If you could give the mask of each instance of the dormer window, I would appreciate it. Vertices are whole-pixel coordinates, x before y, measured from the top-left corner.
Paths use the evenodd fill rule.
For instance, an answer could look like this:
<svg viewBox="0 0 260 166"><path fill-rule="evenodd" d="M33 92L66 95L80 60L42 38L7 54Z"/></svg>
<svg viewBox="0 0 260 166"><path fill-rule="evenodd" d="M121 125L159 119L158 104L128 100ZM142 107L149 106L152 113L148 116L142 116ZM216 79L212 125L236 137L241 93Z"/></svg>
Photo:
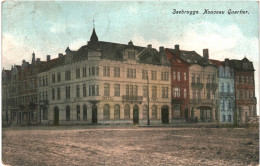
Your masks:
<svg viewBox="0 0 260 166"><path fill-rule="evenodd" d="M135 55L136 52L134 51L128 51L128 59L133 59L134 61L135 58L136 53Z"/></svg>

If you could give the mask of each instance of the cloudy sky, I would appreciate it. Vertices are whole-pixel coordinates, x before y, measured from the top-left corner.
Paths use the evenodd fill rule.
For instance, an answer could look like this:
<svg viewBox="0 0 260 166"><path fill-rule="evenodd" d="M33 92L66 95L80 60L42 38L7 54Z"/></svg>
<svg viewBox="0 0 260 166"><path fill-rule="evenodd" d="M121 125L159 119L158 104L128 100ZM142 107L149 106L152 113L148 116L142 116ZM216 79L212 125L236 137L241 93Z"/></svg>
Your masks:
<svg viewBox="0 0 260 166"><path fill-rule="evenodd" d="M150 44L157 49L161 46L173 48L175 44L179 44L181 49L188 50L194 50L202 55L202 48L208 48L210 57L219 60L224 60L224 58L241 59L246 56L249 60L254 61L256 72L255 76L259 75L259 50L258 33L259 25L258 2L179 2L161 1L151 2L146 1L140 2L56 2L52 1L48 2L8 2L6 1L2 3L2 68L9 69L12 64L21 64L21 60L31 61L31 55L34 50L37 58L41 58L41 60L46 60L46 55L51 55L51 58L57 57L59 53L65 53L66 46L76 50L81 46L86 44L90 37L93 26L93 19L95 19L95 27L99 40L120 43L128 43L131 39L135 45L146 46ZM173 9L189 11L199 11L199 14L194 15L182 14L172 14ZM205 9L212 11L224 11L226 14L203 14ZM229 8L233 11L248 11L248 14L228 14ZM257 96L259 99L259 82L258 77L256 77Z"/></svg>

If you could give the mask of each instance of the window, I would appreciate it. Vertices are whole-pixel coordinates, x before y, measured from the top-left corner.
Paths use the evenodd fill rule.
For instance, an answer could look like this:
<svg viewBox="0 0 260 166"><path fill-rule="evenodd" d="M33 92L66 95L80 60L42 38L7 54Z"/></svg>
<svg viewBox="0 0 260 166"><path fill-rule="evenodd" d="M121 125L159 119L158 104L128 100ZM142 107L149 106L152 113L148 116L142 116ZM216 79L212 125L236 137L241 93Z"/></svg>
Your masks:
<svg viewBox="0 0 260 166"><path fill-rule="evenodd" d="M83 77L86 77L87 75L87 71L86 67L83 67L82 71L83 73Z"/></svg>
<svg viewBox="0 0 260 166"><path fill-rule="evenodd" d="M48 111L45 107L45 109L43 109L43 120L48 120Z"/></svg>
<svg viewBox="0 0 260 166"><path fill-rule="evenodd" d="M103 119L107 120L110 119L110 108L108 104L105 104L103 108Z"/></svg>
<svg viewBox="0 0 260 166"><path fill-rule="evenodd" d="M152 88L152 97L153 99L157 98L157 88L158 87L154 86Z"/></svg>
<svg viewBox="0 0 260 166"><path fill-rule="evenodd" d="M66 120L69 121L70 119L70 106L67 106L66 109Z"/></svg>
<svg viewBox="0 0 260 166"><path fill-rule="evenodd" d="M180 109L181 109L180 105L175 105L174 108L174 113L173 111L174 117L180 117Z"/></svg>
<svg viewBox="0 0 260 166"><path fill-rule="evenodd" d="M228 115L228 122L231 122L232 121L231 116L232 115Z"/></svg>
<svg viewBox="0 0 260 166"><path fill-rule="evenodd" d="M207 83L210 83L210 75L207 75Z"/></svg>
<svg viewBox="0 0 260 166"><path fill-rule="evenodd" d="M127 68L127 78L136 78L136 69L133 69Z"/></svg>
<svg viewBox="0 0 260 166"><path fill-rule="evenodd" d="M153 105L152 108L152 119L157 119L157 106Z"/></svg>
<svg viewBox="0 0 260 166"><path fill-rule="evenodd" d="M77 120L80 120L80 107L81 106L77 105Z"/></svg>
<svg viewBox="0 0 260 166"><path fill-rule="evenodd" d="M231 109L231 100L228 100L228 109Z"/></svg>
<svg viewBox="0 0 260 166"><path fill-rule="evenodd" d="M57 81L60 82L61 80L61 74L59 72L57 75Z"/></svg>
<svg viewBox="0 0 260 166"><path fill-rule="evenodd" d="M148 107L149 106L145 105L143 107L143 119L147 119L148 113L147 115L148 111Z"/></svg>
<svg viewBox="0 0 260 166"><path fill-rule="evenodd" d="M108 84L104 84L104 96L110 96L110 85Z"/></svg>
<svg viewBox="0 0 260 166"><path fill-rule="evenodd" d="M222 121L225 122L225 115L222 115Z"/></svg>
<svg viewBox="0 0 260 166"><path fill-rule="evenodd" d="M80 97L80 86L78 84L76 87L76 97Z"/></svg>
<svg viewBox="0 0 260 166"><path fill-rule="evenodd" d="M186 88L183 89L184 93L184 98L187 98L187 92Z"/></svg>
<svg viewBox="0 0 260 166"><path fill-rule="evenodd" d="M173 97L176 98L180 98L180 87L174 87L173 92Z"/></svg>
<svg viewBox="0 0 260 166"><path fill-rule="evenodd" d="M224 100L221 100L221 110L224 111L225 109L225 104Z"/></svg>
<svg viewBox="0 0 260 166"><path fill-rule="evenodd" d="M184 81L187 81L187 74L188 73L184 72Z"/></svg>
<svg viewBox="0 0 260 166"><path fill-rule="evenodd" d="M57 91L57 100L60 100L60 88L58 86Z"/></svg>
<svg viewBox="0 0 260 166"><path fill-rule="evenodd" d="M120 96L120 84L115 84L114 87L114 96Z"/></svg>
<svg viewBox="0 0 260 166"><path fill-rule="evenodd" d="M128 59L133 59L134 61L135 57L135 51L128 51Z"/></svg>
<svg viewBox="0 0 260 166"><path fill-rule="evenodd" d="M177 80L180 81L180 72L177 72Z"/></svg>
<svg viewBox="0 0 260 166"><path fill-rule="evenodd" d="M240 83L245 83L243 82L244 80L244 76L241 76L240 79Z"/></svg>
<svg viewBox="0 0 260 166"><path fill-rule="evenodd" d="M207 99L210 99L210 90L207 90Z"/></svg>
<svg viewBox="0 0 260 166"><path fill-rule="evenodd" d="M168 81L169 79L169 72L161 72L161 80Z"/></svg>
<svg viewBox="0 0 260 166"><path fill-rule="evenodd" d="M120 68L118 67L114 67L114 77L120 77Z"/></svg>
<svg viewBox="0 0 260 166"><path fill-rule="evenodd" d="M173 80L176 80L176 73L177 72L173 71Z"/></svg>
<svg viewBox="0 0 260 166"><path fill-rule="evenodd" d="M201 99L201 94L199 90L198 89L197 94L198 99Z"/></svg>
<svg viewBox="0 0 260 166"><path fill-rule="evenodd" d="M226 88L227 86L226 92L228 92L229 94L230 90L230 86L228 82L227 84Z"/></svg>
<svg viewBox="0 0 260 166"><path fill-rule="evenodd" d="M87 107L86 103L83 107L83 119L86 120L87 120Z"/></svg>
<svg viewBox="0 0 260 166"><path fill-rule="evenodd" d="M168 87L162 87L162 98L168 98Z"/></svg>
<svg viewBox="0 0 260 166"><path fill-rule="evenodd" d="M52 83L55 83L55 74L52 74Z"/></svg>
<svg viewBox="0 0 260 166"><path fill-rule="evenodd" d="M70 86L66 86L66 98L70 98Z"/></svg>
<svg viewBox="0 0 260 166"><path fill-rule="evenodd" d="M114 119L120 119L120 107L117 103L117 105L115 105L114 110Z"/></svg>
<svg viewBox="0 0 260 166"><path fill-rule="evenodd" d="M99 74L99 68L97 65L96 67L94 66L90 67L89 68L89 76L98 76ZM109 69L110 71L110 68Z"/></svg>
<svg viewBox="0 0 260 166"><path fill-rule="evenodd" d="M146 70L142 70L142 79L147 79L148 75L148 71Z"/></svg>
<svg viewBox="0 0 260 166"><path fill-rule="evenodd" d="M127 103L124 108L124 119L130 119L130 107Z"/></svg>
<svg viewBox="0 0 260 166"><path fill-rule="evenodd" d="M76 71L76 78L80 78L80 68L77 68Z"/></svg>
<svg viewBox="0 0 260 166"><path fill-rule="evenodd" d="M200 83L200 75L198 75L197 78L197 83Z"/></svg>
<svg viewBox="0 0 260 166"><path fill-rule="evenodd" d="M143 86L143 97L147 97L148 93L148 86L144 85Z"/></svg>
<svg viewBox="0 0 260 166"><path fill-rule="evenodd" d="M196 74L192 73L192 81L194 84L195 80L195 75Z"/></svg>
<svg viewBox="0 0 260 166"><path fill-rule="evenodd" d="M211 77L211 83L214 83L215 81L215 76L213 74Z"/></svg>
<svg viewBox="0 0 260 166"><path fill-rule="evenodd" d="M65 71L65 80L70 80L71 78L71 71Z"/></svg>
<svg viewBox="0 0 260 166"><path fill-rule="evenodd" d="M136 85L134 87L133 85L134 88L134 90L133 93L134 91L133 96L138 96L138 86Z"/></svg>
<svg viewBox="0 0 260 166"><path fill-rule="evenodd" d="M224 83L221 83L221 89L220 87L222 93L223 91L224 93Z"/></svg>
<svg viewBox="0 0 260 166"><path fill-rule="evenodd" d="M151 71L151 79L153 80L157 80L157 71Z"/></svg>
<svg viewBox="0 0 260 166"><path fill-rule="evenodd" d="M89 85L89 96L98 96L99 94L99 85L94 86L96 85Z"/></svg>
<svg viewBox="0 0 260 166"><path fill-rule="evenodd" d="M248 77L244 77L244 83L247 83L248 81Z"/></svg>
<svg viewBox="0 0 260 166"><path fill-rule="evenodd" d="M52 100L55 100L55 89L53 87L52 92Z"/></svg>
<svg viewBox="0 0 260 166"><path fill-rule="evenodd" d="M103 76L110 77L110 66L104 66L103 69Z"/></svg>
<svg viewBox="0 0 260 166"><path fill-rule="evenodd" d="M87 95L87 91L86 84L83 84L83 97L86 97Z"/></svg>

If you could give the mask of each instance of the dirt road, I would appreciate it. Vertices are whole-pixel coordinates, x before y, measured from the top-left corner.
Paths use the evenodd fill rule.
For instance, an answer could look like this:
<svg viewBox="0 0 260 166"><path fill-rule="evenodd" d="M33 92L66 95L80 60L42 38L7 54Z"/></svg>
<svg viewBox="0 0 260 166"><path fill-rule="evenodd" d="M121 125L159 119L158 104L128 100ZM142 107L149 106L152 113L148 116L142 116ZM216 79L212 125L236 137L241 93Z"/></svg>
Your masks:
<svg viewBox="0 0 260 166"><path fill-rule="evenodd" d="M257 165L259 161L259 136L258 129L235 129L203 128L150 128L128 127L88 127L80 126L78 127L48 127L4 128L2 131L2 159L4 164L13 165L250 165Z"/></svg>

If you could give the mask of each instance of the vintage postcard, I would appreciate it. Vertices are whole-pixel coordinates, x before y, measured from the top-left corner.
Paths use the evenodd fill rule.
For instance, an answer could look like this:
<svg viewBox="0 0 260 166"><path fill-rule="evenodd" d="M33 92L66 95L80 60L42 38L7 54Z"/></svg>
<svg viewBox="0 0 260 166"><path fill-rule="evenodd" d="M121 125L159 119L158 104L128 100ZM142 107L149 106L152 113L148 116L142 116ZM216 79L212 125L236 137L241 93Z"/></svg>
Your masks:
<svg viewBox="0 0 260 166"><path fill-rule="evenodd" d="M259 3L255 1L222 1L218 2L208 1L191 1L187 2L175 1L77 1L2 1L1 51L2 81L1 95L2 145L2 164L7 165L257 165L259 160Z"/></svg>

